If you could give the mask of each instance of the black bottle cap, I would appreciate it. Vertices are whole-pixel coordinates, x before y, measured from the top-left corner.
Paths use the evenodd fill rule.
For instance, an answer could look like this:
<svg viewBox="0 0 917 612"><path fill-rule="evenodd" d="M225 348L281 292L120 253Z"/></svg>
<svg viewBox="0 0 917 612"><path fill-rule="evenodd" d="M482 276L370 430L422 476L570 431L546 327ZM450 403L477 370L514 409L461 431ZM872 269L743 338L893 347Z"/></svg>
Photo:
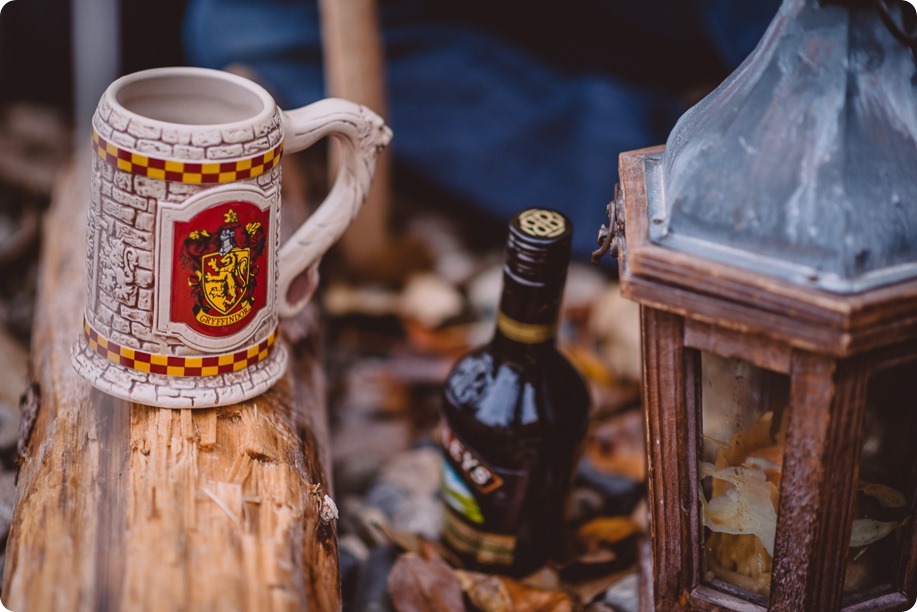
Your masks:
<svg viewBox="0 0 917 612"><path fill-rule="evenodd" d="M506 245L504 270L519 280L532 284L563 283L570 260L573 229L571 221L563 214L555 210L543 208L529 208L516 213L509 223L509 233Z"/></svg>

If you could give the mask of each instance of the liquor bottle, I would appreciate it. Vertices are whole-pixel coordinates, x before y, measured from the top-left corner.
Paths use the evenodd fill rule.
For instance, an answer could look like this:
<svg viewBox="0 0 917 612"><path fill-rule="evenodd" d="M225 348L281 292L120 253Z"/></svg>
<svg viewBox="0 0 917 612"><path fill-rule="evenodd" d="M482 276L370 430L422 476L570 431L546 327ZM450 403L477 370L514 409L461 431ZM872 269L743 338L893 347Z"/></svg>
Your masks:
<svg viewBox="0 0 917 612"><path fill-rule="evenodd" d="M547 209L527 209L516 214L510 222L503 271L503 285L495 333L490 343L462 357L446 379L439 435L444 454L442 485L444 512L442 535L444 543L470 568L518 576L534 571L561 549L564 508L581 441L587 426L590 396L582 377L557 348L555 340L571 247L572 225L563 214Z"/></svg>

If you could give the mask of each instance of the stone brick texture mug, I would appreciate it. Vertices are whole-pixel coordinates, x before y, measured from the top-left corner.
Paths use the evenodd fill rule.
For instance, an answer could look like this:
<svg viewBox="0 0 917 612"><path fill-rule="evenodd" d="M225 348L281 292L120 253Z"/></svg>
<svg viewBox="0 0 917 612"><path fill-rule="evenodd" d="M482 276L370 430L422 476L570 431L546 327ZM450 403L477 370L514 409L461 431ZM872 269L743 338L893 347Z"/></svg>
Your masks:
<svg viewBox="0 0 917 612"><path fill-rule="evenodd" d="M261 394L284 374L288 355L277 337L279 317L293 315L308 303L318 281L317 264L358 213L370 185L378 156L392 136L382 119L365 107L344 100L326 99L292 111L282 111L264 89L247 79L222 71L183 67L146 70L119 78L103 94L92 121L92 156L87 248L88 285L83 329L71 352L73 366L90 384L111 395L145 404L171 408L213 407L238 402ZM342 142L340 169L327 198L285 244L280 245L281 155L301 150L330 135Z"/></svg>

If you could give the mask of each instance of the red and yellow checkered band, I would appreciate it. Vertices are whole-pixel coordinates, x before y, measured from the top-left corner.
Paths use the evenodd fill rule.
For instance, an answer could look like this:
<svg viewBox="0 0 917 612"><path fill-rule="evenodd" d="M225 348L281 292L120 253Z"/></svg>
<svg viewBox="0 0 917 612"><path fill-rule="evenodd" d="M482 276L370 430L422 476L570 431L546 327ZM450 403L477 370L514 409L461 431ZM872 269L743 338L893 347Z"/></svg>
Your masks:
<svg viewBox="0 0 917 612"><path fill-rule="evenodd" d="M98 354L113 363L136 370L149 373L180 377L195 377L212 376L239 371L265 360L270 354L276 343L277 332L276 328L265 340L236 352L217 355L189 356L173 356L146 352L122 346L102 336L84 319L84 332L91 348Z"/></svg>
<svg viewBox="0 0 917 612"><path fill-rule="evenodd" d="M92 138L94 150L101 159L123 171L155 179L192 184L218 184L253 178L271 170L281 160L283 145L282 141L274 148L262 154L238 160L221 162L191 162L167 160L148 156L122 149L102 138L97 132L93 131Z"/></svg>

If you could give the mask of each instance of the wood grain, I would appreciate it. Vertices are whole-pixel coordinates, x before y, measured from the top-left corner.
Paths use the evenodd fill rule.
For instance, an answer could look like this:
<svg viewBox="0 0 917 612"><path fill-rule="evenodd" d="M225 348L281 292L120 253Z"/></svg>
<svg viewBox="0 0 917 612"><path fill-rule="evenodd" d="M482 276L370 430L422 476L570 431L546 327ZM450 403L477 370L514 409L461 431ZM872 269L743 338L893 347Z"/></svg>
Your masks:
<svg viewBox="0 0 917 612"><path fill-rule="evenodd" d="M646 425L650 514L653 537L654 596L657 609L671 610L680 609L699 580L698 555L698 512L693 493L697 479L695 455L696 413L686 400L694 393L684 386L694 378L684 376L686 356L683 347L683 319L664 312L644 307L641 311L643 341L644 371L656 374L644 377L644 399L646 406Z"/></svg>

